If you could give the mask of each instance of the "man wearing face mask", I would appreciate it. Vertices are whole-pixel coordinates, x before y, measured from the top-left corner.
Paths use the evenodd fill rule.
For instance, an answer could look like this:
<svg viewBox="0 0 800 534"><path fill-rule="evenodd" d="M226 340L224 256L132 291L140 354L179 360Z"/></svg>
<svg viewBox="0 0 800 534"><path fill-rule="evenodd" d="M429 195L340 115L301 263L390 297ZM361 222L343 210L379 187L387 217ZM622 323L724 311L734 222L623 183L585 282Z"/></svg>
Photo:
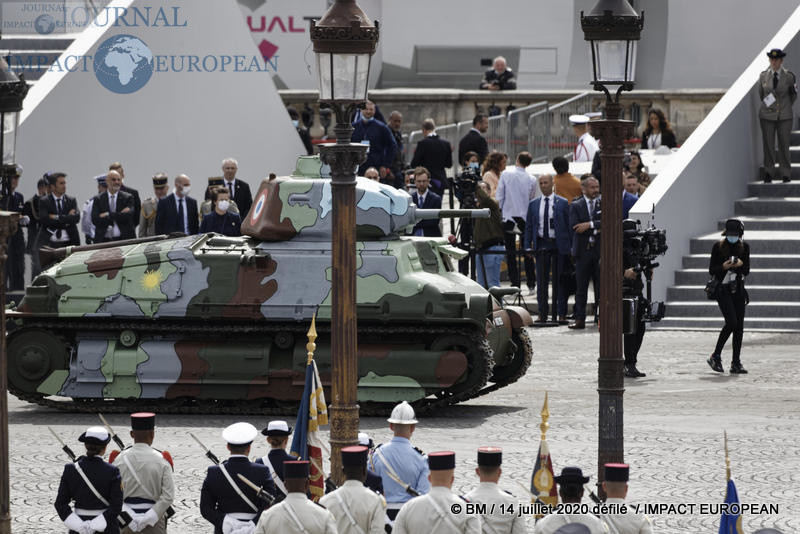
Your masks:
<svg viewBox="0 0 800 534"><path fill-rule="evenodd" d="M199 225L197 201L188 196L191 188L191 180L186 174L179 174L174 180L174 192L159 200L156 215L156 235L178 232L188 235L198 234Z"/></svg>
<svg viewBox="0 0 800 534"><path fill-rule="evenodd" d="M308 155L313 155L313 147L309 131L300 121L300 113L293 107L288 105L287 110L293 125L297 131L298 134L306 149Z"/></svg>
<svg viewBox="0 0 800 534"><path fill-rule="evenodd" d="M351 138L352 142L366 144L368 148L366 161L359 167L358 175L363 176L368 167L376 167L383 181L391 169L397 147L393 136L386 124L375 118L375 103L367 101L365 107L361 112L361 118L353 124L354 130Z"/></svg>
<svg viewBox="0 0 800 534"><path fill-rule="evenodd" d="M200 228L200 233L206 233L213 232L233 237L242 235L240 229L241 221L240 216L229 211L230 203L230 194L227 188L222 187L215 190L211 198L214 208L212 212L204 216Z"/></svg>
<svg viewBox="0 0 800 534"><path fill-rule="evenodd" d="M415 168L421 166L427 168L430 172L430 189L439 196L443 195L447 180L445 168L452 168L452 148L449 142L436 135L434 119L428 118L422 122L423 139L418 142L410 165Z"/></svg>

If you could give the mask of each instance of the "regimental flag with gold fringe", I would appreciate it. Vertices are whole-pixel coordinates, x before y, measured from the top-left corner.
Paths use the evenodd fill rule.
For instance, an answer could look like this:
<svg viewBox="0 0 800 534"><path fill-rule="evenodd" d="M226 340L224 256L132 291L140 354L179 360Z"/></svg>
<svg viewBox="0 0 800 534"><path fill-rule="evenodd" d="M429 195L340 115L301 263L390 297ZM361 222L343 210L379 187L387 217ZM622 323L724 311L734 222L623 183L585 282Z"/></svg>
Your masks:
<svg viewBox="0 0 800 534"><path fill-rule="evenodd" d="M742 523L742 517L740 511L738 493L734 482L731 476L730 462L728 453L727 432L724 432L724 444L727 484L724 502L726 506L723 510L720 521L719 534L743 534Z"/></svg>
<svg viewBox="0 0 800 534"><path fill-rule="evenodd" d="M554 478L554 473L549 448L546 439L546 432L549 427L548 418L549 420L548 397L546 392L543 408L541 412L542 422L540 425L541 435L541 439L538 454L531 478L530 491L533 496L532 502L539 501L543 503L555 507L558 502L558 494ZM542 517L542 514L537 514L537 518Z"/></svg>
<svg viewBox="0 0 800 534"><path fill-rule="evenodd" d="M329 455L329 450L326 442L321 438L320 427L328 424L327 408L322 384L316 364L313 357L316 346L314 342L317 336L315 328L315 318L312 318L312 324L308 334L309 343L307 345L308 354L304 390L296 421L293 438L290 450L291 454L302 460L310 461L309 479L310 491L312 498L316 503L324 494L324 480L323 457Z"/></svg>

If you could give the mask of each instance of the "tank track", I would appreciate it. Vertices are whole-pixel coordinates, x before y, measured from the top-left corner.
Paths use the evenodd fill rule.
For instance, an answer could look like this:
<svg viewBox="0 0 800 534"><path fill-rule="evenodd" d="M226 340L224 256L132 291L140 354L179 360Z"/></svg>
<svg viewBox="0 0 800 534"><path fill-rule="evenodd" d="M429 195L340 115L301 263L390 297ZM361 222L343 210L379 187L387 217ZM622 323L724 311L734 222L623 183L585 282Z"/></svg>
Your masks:
<svg viewBox="0 0 800 534"><path fill-rule="evenodd" d="M164 399L117 399L109 400L95 399L60 401L19 390L9 383L9 392L21 400L65 412L78 413L129 413L133 411L149 410L161 413L197 414L256 415L296 415L297 406L294 402L274 400L265 405L265 400L236 400L216 401L209 399L197 399L187 403L185 399L170 400ZM443 390L434 397L429 396L411 404L419 414L430 414L441 408L484 395L504 386L506 382L486 387L494 363L493 352L487 340L474 328L457 327L443 328L416 326L379 326L359 325L359 332L371 335L400 334L412 337L422 334L455 334L467 337L482 357L478 363L479 367L468 388L456 393ZM69 320L65 321L27 321L22 328L38 328L50 330L58 336L58 331L115 331L145 329L150 333L187 335L193 333L228 335L286 331L305 336L308 326L301 323L247 324L225 325L192 325L164 322L109 322ZM365 416L381 416L389 413L395 404L370 402L360 404L360 415ZM319 332L330 333L330 323L316 325ZM525 364L521 369L520 377L528 369Z"/></svg>
<svg viewBox="0 0 800 534"><path fill-rule="evenodd" d="M524 328L517 329L515 333L519 336L518 342L522 344L524 348L524 359L518 367L514 374L504 380L498 381L489 386L487 386L480 390L476 396L482 396L513 383L516 382L525 375L532 362L533 350L533 344L529 332Z"/></svg>

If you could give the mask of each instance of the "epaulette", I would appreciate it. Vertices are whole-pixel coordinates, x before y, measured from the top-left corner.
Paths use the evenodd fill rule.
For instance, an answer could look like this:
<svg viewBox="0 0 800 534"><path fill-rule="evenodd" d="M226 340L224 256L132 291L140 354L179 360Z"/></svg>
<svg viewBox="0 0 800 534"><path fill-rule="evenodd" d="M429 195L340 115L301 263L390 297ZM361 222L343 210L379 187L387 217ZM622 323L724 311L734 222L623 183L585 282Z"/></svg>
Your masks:
<svg viewBox="0 0 800 534"><path fill-rule="evenodd" d="M160 451L156 449L156 451L160 453L164 460L166 460L174 471L174 463L173 459L171 455L168 451L164 450L165 451Z"/></svg>
<svg viewBox="0 0 800 534"><path fill-rule="evenodd" d="M415 446L412 448L421 455L425 456L424 455L424 452L419 448Z"/></svg>
<svg viewBox="0 0 800 534"><path fill-rule="evenodd" d="M131 448L130 444L129 446L125 447L122 451L114 449L109 455L108 463L113 463L120 453Z"/></svg>

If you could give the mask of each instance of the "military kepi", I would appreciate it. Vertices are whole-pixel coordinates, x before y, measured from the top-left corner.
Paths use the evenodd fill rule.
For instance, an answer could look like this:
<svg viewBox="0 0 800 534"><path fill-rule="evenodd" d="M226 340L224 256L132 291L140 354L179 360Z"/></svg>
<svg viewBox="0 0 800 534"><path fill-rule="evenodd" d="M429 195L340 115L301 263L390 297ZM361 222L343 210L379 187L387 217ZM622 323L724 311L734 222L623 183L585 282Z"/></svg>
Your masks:
<svg viewBox="0 0 800 534"><path fill-rule="evenodd" d="M155 413L145 412L140 412L131 414L131 429L135 431L143 430L141 431L153 430L155 426Z"/></svg>
<svg viewBox="0 0 800 534"><path fill-rule="evenodd" d="M480 467L496 467L502 465L502 449L497 447L482 447L478 449L477 462Z"/></svg>
<svg viewBox="0 0 800 534"><path fill-rule="evenodd" d="M285 421L281 420L277 420L268 422L268 426L261 431L262 434L268 436L286 436L291 435L292 429Z"/></svg>
<svg viewBox="0 0 800 534"><path fill-rule="evenodd" d="M109 442L111 438L107 430L101 426L92 426L79 436L78 441L91 444L105 445Z"/></svg>
<svg viewBox="0 0 800 534"><path fill-rule="evenodd" d="M258 433L258 431L252 424L244 422L237 422L225 428L222 433L223 438L229 445L246 445L252 443Z"/></svg>
<svg viewBox="0 0 800 534"><path fill-rule="evenodd" d="M153 187L163 187L168 185L168 178L166 174L162 173L158 173L152 177Z"/></svg>
<svg viewBox="0 0 800 534"><path fill-rule="evenodd" d="M767 56L771 59L778 59L782 58L786 56L786 54L783 50L776 48L774 48L767 52Z"/></svg>
<svg viewBox="0 0 800 534"><path fill-rule="evenodd" d="M342 465L345 466L361 467L366 465L368 448L364 446L349 446L341 449L342 461Z"/></svg>
<svg viewBox="0 0 800 534"><path fill-rule="evenodd" d="M301 479L308 478L309 474L309 461L285 461L283 464L284 478L289 479Z"/></svg>
<svg viewBox="0 0 800 534"><path fill-rule="evenodd" d="M629 464L613 463L607 463L604 465L605 475L605 481L610 482L628 482L629 478Z"/></svg>
<svg viewBox="0 0 800 534"><path fill-rule="evenodd" d="M455 453L451 451L441 451L437 452L433 452L428 455L428 459L429 469L432 471L450 470L455 469Z"/></svg>

